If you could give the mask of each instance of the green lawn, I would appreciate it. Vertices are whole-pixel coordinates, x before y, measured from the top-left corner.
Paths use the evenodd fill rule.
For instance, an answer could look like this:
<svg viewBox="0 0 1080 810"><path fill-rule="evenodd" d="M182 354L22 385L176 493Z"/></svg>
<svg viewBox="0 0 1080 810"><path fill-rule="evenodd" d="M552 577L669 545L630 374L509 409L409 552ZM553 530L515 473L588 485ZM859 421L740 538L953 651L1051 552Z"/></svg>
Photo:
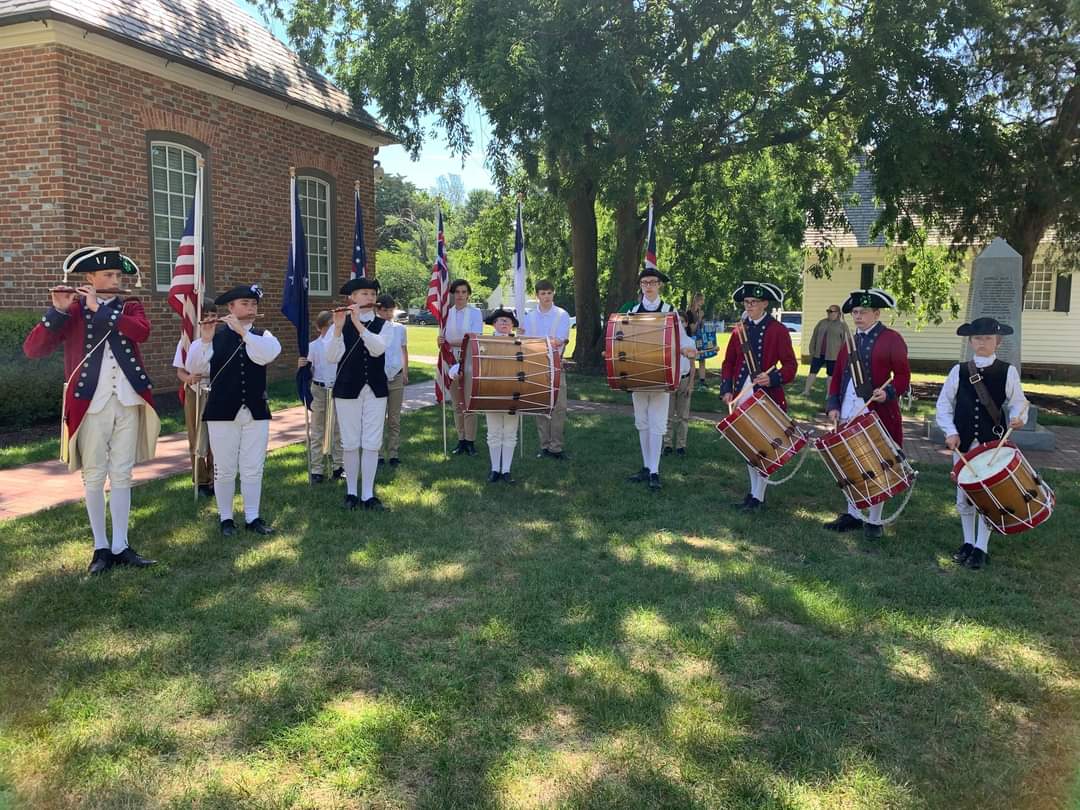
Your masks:
<svg viewBox="0 0 1080 810"><path fill-rule="evenodd" d="M665 490L655 495L621 480L640 463L629 416L578 414L568 428L568 462L516 461L517 487L488 486L481 430L480 457L441 460L438 412L431 408L403 418L403 467L379 485L390 514L344 513L340 487L307 487L301 447L280 450L268 458L263 504L279 534L221 541L209 502L194 513L184 475L137 488L132 539L139 551L163 560L156 569L85 579L89 531L82 506L70 505L0 526L0 806L36 808L608 808L1069 808L1080 798L1080 582L1072 523L1080 518L1080 475L1050 474L1059 496L1058 514L1030 535L992 541L993 565L977 573L948 563L959 533L945 467L926 468L898 528L879 546L819 529L841 502L817 460L771 496L767 511L751 519L727 508L746 489L743 464L709 425L692 423L688 459L663 462Z"/></svg>

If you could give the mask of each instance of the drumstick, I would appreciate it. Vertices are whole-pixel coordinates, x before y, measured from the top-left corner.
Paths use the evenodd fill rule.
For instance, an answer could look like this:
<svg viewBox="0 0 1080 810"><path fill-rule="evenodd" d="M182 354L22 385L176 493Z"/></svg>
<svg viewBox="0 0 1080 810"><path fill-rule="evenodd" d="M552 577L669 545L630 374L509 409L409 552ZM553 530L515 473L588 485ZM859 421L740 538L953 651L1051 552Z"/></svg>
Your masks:
<svg viewBox="0 0 1080 810"><path fill-rule="evenodd" d="M865 400L858 409L847 421L851 421L861 415L869 406L871 400ZM874 391L882 389L892 381L893 377L891 373L884 383L877 389Z"/></svg>
<svg viewBox="0 0 1080 810"><path fill-rule="evenodd" d="M1010 426L1001 439L991 455L989 463L992 466L1000 449L1008 440L1014 428Z"/></svg>

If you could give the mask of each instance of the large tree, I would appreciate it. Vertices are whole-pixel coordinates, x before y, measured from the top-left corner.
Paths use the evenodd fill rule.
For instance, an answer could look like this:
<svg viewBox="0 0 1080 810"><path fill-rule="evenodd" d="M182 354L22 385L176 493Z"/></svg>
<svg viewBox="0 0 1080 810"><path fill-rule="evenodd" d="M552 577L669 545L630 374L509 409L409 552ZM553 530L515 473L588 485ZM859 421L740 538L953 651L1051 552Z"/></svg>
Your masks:
<svg viewBox="0 0 1080 810"><path fill-rule="evenodd" d="M472 147L465 115L469 98L477 100L493 125L487 159L503 182L516 165L563 202L569 222L578 333L575 358L587 366L597 363L601 339L596 207L601 194L616 213L616 265L609 297L626 295L638 263L644 196L655 193L661 214L690 196L704 166L779 144L806 141L837 108L846 93L845 10L806 0L778 4L759 0L570 0L293 0L285 14L278 0L261 1L287 20L291 38L315 65L327 65L358 102L377 101L383 120L416 152L423 141L422 116L437 112L450 144L461 151Z"/></svg>

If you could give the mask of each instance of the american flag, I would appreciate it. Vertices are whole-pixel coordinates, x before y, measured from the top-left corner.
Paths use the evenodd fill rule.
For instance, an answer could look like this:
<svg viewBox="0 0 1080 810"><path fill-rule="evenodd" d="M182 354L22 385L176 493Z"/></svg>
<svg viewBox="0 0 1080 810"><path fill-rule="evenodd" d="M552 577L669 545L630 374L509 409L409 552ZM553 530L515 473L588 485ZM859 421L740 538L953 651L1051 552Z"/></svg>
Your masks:
<svg viewBox="0 0 1080 810"><path fill-rule="evenodd" d="M647 234L647 240L644 264L646 269L658 269L657 264L657 253L656 236L653 203L650 199L648 211Z"/></svg>
<svg viewBox="0 0 1080 810"><path fill-rule="evenodd" d="M437 220L437 256L433 266L426 303L426 307L436 319L441 334L443 334L450 303L449 296L449 271L446 257L442 213L439 209ZM453 382L449 372L455 361L449 345L444 342L441 346L437 362L436 389L437 402L442 403Z"/></svg>
<svg viewBox="0 0 1080 810"><path fill-rule="evenodd" d="M179 245L178 253L167 300L169 305L181 318L181 336L180 341L181 359L186 362L187 353L195 334L195 326L197 319L197 301L201 279L196 279L197 270L196 265L195 222L196 207L194 203L187 219ZM180 386L181 402L184 396L184 385Z"/></svg>
<svg viewBox="0 0 1080 810"><path fill-rule="evenodd" d="M352 262L351 278L367 277L367 257L365 244L362 208L360 198L359 187L354 189L354 244Z"/></svg>

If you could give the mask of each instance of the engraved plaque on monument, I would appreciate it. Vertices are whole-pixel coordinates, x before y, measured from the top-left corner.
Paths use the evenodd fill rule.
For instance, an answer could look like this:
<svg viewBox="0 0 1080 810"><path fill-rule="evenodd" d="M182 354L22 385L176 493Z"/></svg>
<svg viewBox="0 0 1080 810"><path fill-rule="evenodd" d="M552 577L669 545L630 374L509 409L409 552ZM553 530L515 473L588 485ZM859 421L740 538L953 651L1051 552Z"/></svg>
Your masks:
<svg viewBox="0 0 1080 810"><path fill-rule="evenodd" d="M1013 328L1013 335L1004 337L997 352L999 358L1013 365L1020 371L1021 359L1021 319L1023 298L1022 291L1022 258L1004 239L995 238L975 260L973 276L968 299L967 322L982 317L992 317ZM962 360L970 360L971 350L966 338L963 342Z"/></svg>

